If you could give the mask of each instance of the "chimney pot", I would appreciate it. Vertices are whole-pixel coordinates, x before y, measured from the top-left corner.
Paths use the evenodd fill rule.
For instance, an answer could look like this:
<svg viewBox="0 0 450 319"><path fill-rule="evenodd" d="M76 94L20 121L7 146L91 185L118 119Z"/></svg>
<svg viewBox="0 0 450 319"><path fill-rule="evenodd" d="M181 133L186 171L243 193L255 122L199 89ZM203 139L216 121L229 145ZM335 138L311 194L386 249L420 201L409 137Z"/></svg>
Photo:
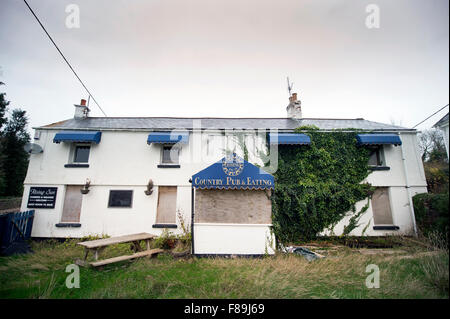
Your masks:
<svg viewBox="0 0 450 319"><path fill-rule="evenodd" d="M86 101L85 99L81 99L81 101L79 105L75 104L75 111L74 118L77 119L83 119L87 118L90 111L88 107L86 105Z"/></svg>
<svg viewBox="0 0 450 319"><path fill-rule="evenodd" d="M297 99L297 93L292 93L292 94L289 98L289 104L286 109L288 118L300 119L302 118L301 101Z"/></svg>

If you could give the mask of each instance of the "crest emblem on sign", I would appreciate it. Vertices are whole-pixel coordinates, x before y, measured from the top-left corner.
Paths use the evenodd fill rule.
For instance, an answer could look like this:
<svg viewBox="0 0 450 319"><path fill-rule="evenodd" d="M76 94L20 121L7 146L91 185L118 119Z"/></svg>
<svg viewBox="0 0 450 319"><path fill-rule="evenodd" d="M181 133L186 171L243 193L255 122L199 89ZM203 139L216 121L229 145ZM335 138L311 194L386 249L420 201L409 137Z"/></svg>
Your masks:
<svg viewBox="0 0 450 319"><path fill-rule="evenodd" d="M225 174L229 176L238 176L243 171L244 167L244 160L236 155L234 152L233 154L227 155L222 161L222 168Z"/></svg>

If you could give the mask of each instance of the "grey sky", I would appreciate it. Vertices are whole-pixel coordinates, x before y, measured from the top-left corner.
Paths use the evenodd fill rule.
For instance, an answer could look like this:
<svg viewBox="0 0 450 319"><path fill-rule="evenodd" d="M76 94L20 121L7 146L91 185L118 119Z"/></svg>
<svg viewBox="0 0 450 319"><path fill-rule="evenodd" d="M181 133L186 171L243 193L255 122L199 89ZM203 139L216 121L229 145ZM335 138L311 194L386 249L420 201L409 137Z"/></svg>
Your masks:
<svg viewBox="0 0 450 319"><path fill-rule="evenodd" d="M449 0L368 1L356 0L304 0L258 1L213 0L84 1L27 0L56 42L109 116L258 117L285 117L288 100L286 75L292 80L302 102L304 117L344 118L362 117L369 120L412 127L449 101ZM88 96L21 0L2 0L0 6L0 81L7 83L0 90L6 93L12 107L23 107L29 114L32 126L38 126L73 117L73 104ZM365 24L367 4L378 4L380 11L380 29L368 29ZM80 28L67 28L65 7L76 3L80 9ZM429 127L445 114L445 110L420 126L420 130ZM101 112L91 102L91 116L102 116Z"/></svg>

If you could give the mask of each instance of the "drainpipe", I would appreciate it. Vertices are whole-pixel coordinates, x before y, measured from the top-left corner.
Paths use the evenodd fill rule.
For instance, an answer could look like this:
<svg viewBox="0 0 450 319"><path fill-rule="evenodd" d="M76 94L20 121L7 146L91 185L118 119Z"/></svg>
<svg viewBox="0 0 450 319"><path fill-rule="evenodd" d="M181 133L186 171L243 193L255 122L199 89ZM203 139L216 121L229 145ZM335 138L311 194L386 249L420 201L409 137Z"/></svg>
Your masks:
<svg viewBox="0 0 450 319"><path fill-rule="evenodd" d="M403 166L405 178L406 187L407 191L408 199L410 207L410 212L413 224L414 234L415 237L418 237L416 222L415 216L413 203L412 200L410 187L409 183L407 170L406 165L406 159L404 155L403 144L403 142L400 146L401 150L401 154L403 163Z"/></svg>
<svg viewBox="0 0 450 319"><path fill-rule="evenodd" d="M194 188L195 187L191 186L191 254L193 255L195 254L194 245ZM192 179L191 179L189 181L192 185Z"/></svg>

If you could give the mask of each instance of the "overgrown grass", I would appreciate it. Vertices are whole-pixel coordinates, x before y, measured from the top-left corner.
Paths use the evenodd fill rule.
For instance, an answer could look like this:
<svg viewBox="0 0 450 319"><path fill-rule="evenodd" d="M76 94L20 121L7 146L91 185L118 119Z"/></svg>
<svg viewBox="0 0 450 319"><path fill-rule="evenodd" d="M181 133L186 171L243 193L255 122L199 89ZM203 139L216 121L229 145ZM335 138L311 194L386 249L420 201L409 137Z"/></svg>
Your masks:
<svg viewBox="0 0 450 319"><path fill-rule="evenodd" d="M327 258L309 262L301 256L280 254L275 256L256 259L195 258L175 259L170 254L164 254L152 259L144 259L107 266L102 270L80 268L80 288L68 289L65 284L66 278L69 274L65 272L66 266L73 263L75 259L82 257L83 249L70 240L63 243L52 241L32 242L33 254L0 257L0 298L448 298L448 270L449 264L448 249L403 249L392 255L364 255L354 249L342 246L326 252ZM380 270L380 288L368 289L365 284L367 275L366 266L370 264L377 264ZM115 256L129 252L129 245L122 244L107 248L104 252L104 257Z"/></svg>

